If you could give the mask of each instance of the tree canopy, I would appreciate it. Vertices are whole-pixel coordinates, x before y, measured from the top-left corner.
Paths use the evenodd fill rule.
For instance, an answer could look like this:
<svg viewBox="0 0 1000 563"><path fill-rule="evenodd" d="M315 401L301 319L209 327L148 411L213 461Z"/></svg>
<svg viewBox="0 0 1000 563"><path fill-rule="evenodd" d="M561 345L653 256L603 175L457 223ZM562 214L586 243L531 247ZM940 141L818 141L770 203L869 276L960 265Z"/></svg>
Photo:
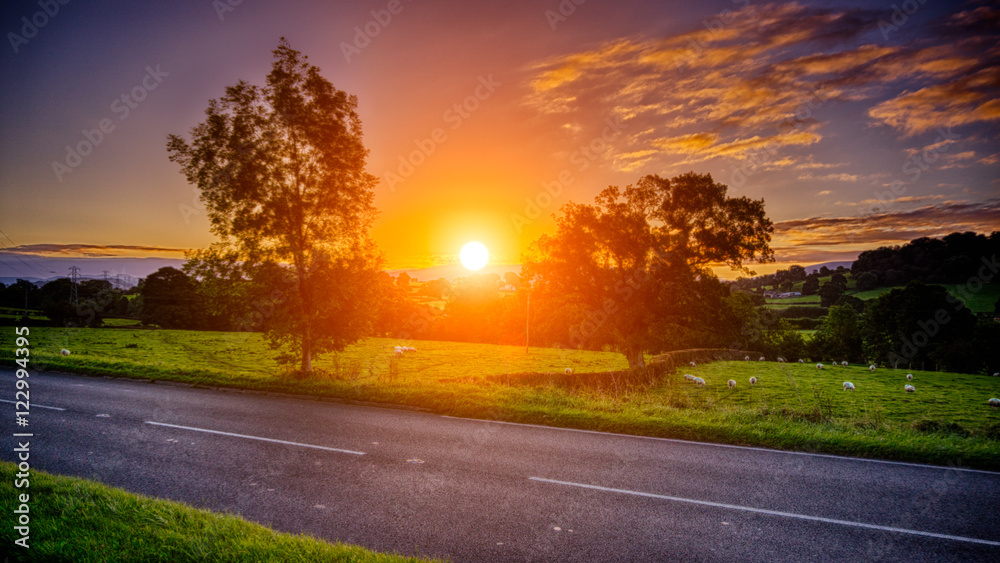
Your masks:
<svg viewBox="0 0 1000 563"><path fill-rule="evenodd" d="M524 277L534 283L534 292L551 304L561 302L562 314L579 320L568 336L570 346L581 346L594 339L610 342L625 353L631 366L643 366L643 352L656 344L658 334L671 331L670 326L705 328L704 315L715 316L703 306L714 301L716 314L721 308L721 300L726 293L707 267L720 263L747 272L746 262L774 260L769 244L773 226L765 214L763 200L727 196L727 186L715 182L709 174L689 173L669 179L650 174L624 189L611 185L597 196L593 205L568 203L556 220L556 234L540 236L524 259Z"/></svg>
<svg viewBox="0 0 1000 563"><path fill-rule="evenodd" d="M363 143L356 98L337 89L283 38L274 52L274 62L263 87L241 80L226 89L224 96L209 101L205 120L191 129L190 140L170 134L167 145L170 160L179 164L188 181L198 187L214 233L221 239L212 254L232 257L252 274L284 293L269 334L274 345L294 348L303 372L310 372L313 353L343 346L364 334L367 321L362 303L373 294L380 257L367 235L376 213L373 202L376 178L364 171L368 152ZM339 285L330 287L333 278Z"/></svg>

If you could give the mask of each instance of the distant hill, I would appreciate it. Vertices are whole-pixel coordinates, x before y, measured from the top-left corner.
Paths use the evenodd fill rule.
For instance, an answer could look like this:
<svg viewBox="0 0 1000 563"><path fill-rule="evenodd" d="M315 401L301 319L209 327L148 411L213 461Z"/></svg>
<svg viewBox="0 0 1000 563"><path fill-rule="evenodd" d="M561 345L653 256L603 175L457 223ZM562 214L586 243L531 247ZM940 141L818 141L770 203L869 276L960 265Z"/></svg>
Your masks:
<svg viewBox="0 0 1000 563"><path fill-rule="evenodd" d="M850 269L854 261L832 261L806 266L804 267L807 273L807 274L820 271L819 270L824 266L831 270L836 270L839 266L843 266L848 269Z"/></svg>

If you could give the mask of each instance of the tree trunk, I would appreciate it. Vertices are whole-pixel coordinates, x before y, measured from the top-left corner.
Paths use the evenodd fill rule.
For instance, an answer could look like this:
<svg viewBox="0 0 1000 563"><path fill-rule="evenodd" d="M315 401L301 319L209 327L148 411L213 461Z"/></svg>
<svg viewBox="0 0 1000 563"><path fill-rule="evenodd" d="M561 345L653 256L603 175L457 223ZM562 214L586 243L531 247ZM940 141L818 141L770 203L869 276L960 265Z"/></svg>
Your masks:
<svg viewBox="0 0 1000 563"><path fill-rule="evenodd" d="M626 351L626 355L630 368L645 367L644 357L642 349L630 349Z"/></svg>

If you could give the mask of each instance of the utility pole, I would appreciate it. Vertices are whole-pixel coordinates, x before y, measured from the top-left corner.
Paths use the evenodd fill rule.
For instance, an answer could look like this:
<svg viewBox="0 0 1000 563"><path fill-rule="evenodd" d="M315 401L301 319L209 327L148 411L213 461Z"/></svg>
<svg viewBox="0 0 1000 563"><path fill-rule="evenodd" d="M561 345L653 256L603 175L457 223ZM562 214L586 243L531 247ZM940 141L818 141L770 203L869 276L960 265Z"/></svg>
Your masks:
<svg viewBox="0 0 1000 563"><path fill-rule="evenodd" d="M526 354L529 354L530 338L530 286L529 284L527 295L526 318Z"/></svg>
<svg viewBox="0 0 1000 563"><path fill-rule="evenodd" d="M71 289L70 300L73 306L78 306L78 300L77 281L79 272L79 268L73 265L70 269Z"/></svg>

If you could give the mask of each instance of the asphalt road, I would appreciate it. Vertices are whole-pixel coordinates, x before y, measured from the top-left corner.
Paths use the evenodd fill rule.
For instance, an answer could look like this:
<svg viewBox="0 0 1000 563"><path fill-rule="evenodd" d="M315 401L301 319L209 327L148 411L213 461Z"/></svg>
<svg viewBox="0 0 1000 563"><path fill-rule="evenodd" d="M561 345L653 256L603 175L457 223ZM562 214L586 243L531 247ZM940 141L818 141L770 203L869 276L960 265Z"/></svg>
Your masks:
<svg viewBox="0 0 1000 563"><path fill-rule="evenodd" d="M172 499L220 512L232 512L282 531L299 532L401 554L447 557L454 561L800 561L815 560L996 561L1000 548L1000 473L882 462L452 418L427 413L118 380L38 373L31 375L31 467L89 478L150 496ZM0 459L14 461L14 383L13 369L1 369L0 404L7 442Z"/></svg>

